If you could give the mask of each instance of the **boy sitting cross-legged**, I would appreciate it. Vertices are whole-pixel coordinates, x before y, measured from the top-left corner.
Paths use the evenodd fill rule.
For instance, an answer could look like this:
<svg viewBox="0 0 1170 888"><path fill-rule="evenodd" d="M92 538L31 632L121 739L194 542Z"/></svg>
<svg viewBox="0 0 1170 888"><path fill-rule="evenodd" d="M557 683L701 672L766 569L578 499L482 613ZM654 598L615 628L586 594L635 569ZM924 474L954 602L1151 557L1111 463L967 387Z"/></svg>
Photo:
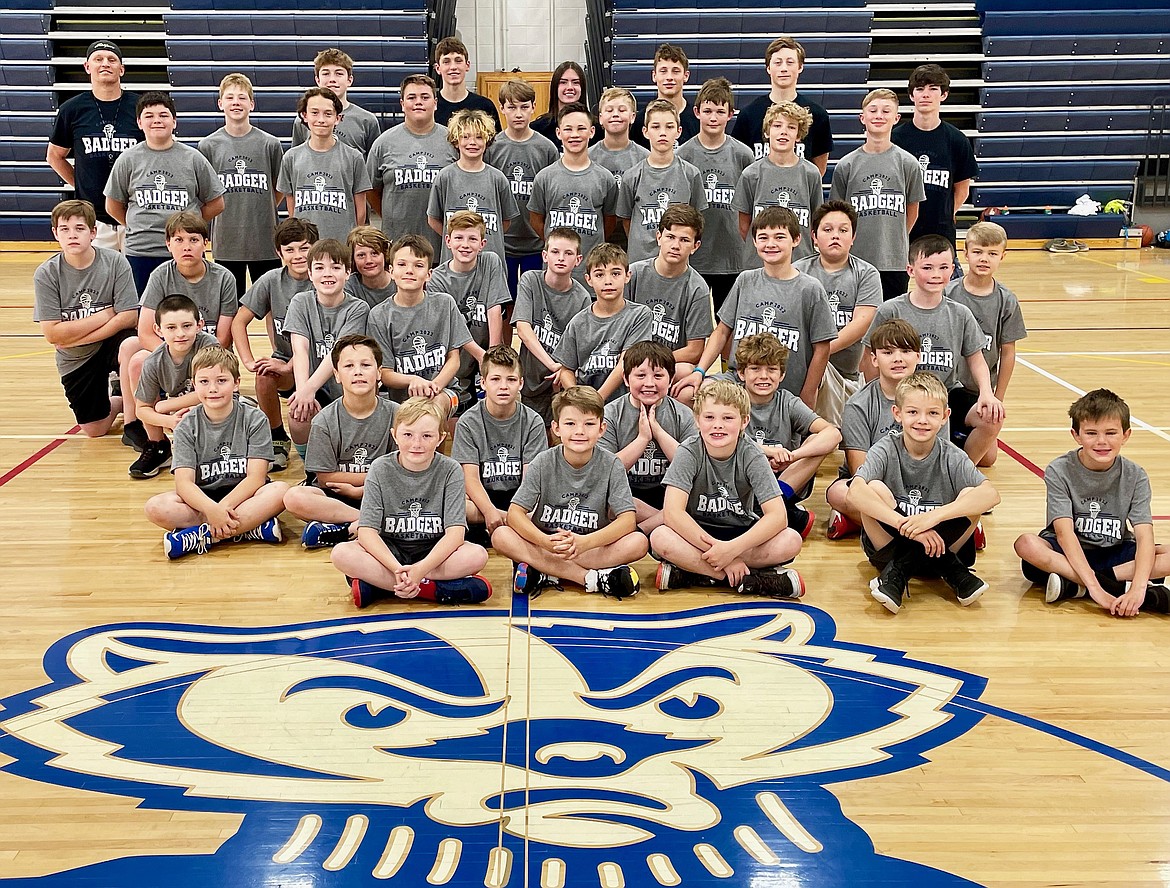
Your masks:
<svg viewBox="0 0 1170 888"><path fill-rule="evenodd" d="M788 349L771 333L761 333L749 336L740 341L736 351L737 373L748 394L751 413L746 433L747 438L761 448L778 480L787 511L788 525L806 539L814 521L814 514L798 504L810 494L816 474L825 457L836 449L842 438L838 428L818 415L793 394L781 387L788 360Z"/></svg>
<svg viewBox="0 0 1170 888"><path fill-rule="evenodd" d="M553 401L553 432L563 443L536 456L510 505L507 524L499 526L492 535L493 548L515 562L514 589L519 594L535 595L564 579L609 597L624 598L638 593L638 575L630 565L648 553L647 537L637 531L634 505L627 476L617 456L597 446L605 427L603 401L596 391L584 386L573 386L558 394Z"/></svg>
<svg viewBox="0 0 1170 888"><path fill-rule="evenodd" d="M670 349L661 343L646 341L633 344L622 356L623 378L630 395L610 402L605 409L606 426L600 442L602 447L615 453L626 469L633 494L639 528L646 534L661 524L664 493L662 479L679 445L697 432L692 411L668 395L676 359Z"/></svg>
<svg viewBox="0 0 1170 888"><path fill-rule="evenodd" d="M1069 409L1072 436L1080 447L1053 460L1045 470L1048 526L1038 534L1023 534L1015 541L1015 551L1022 559L1024 576L1045 588L1045 600L1048 604L1087 595L1114 616L1134 616L1141 610L1170 614L1170 596L1164 579L1152 580L1170 574L1170 548L1155 543L1151 507L1151 486L1146 471L1119 453L1130 436L1130 409L1124 400L1108 389L1097 389L1076 400Z"/></svg>
<svg viewBox="0 0 1170 888"><path fill-rule="evenodd" d="M459 464L437 451L445 436L446 413L441 406L425 398L414 397L402 404L395 415L392 432L398 449L375 460L365 478L357 540L336 545L331 554L332 564L349 579L355 605L362 608L380 597L421 598L444 604L479 603L491 596L491 585L476 573L486 565L488 554L483 547L466 542L465 489Z"/></svg>
<svg viewBox="0 0 1170 888"><path fill-rule="evenodd" d="M312 420L305 459L306 483L291 488L285 496L285 509L308 523L302 534L302 546L307 549L327 547L356 537L365 477L373 461L395 449L390 430L398 405L378 395L382 351L375 340L362 334L349 334L341 338L332 349L332 362L342 389L342 397L326 406Z"/></svg>
<svg viewBox="0 0 1170 888"><path fill-rule="evenodd" d="M520 402L522 375L519 356L510 346L498 345L487 349L480 366L485 397L459 418L455 428L452 457L462 465L467 492L467 520L480 532L486 529L488 535L507 520L508 507L530 464L548 445L544 422L537 413Z"/></svg>
<svg viewBox="0 0 1170 888"><path fill-rule="evenodd" d="M230 539L279 543L282 537L276 517L281 513L288 484L268 481L267 474L273 447L265 415L236 397L239 387L239 365L235 355L218 345L201 349L192 362L195 391L201 403L188 412L175 430L173 466L176 490L151 497L144 506L147 518L164 529L164 551L172 560L191 553L204 554L211 545Z"/></svg>
<svg viewBox="0 0 1170 888"><path fill-rule="evenodd" d="M872 447L850 484L847 503L861 514L863 526L862 545L869 560L881 573L870 582L871 596L894 614L901 609L910 577L915 574L941 575L964 608L975 602L989 587L967 568L975 559L974 531L980 515L995 506L1001 497L965 454L940 434L949 416L946 387L929 372L916 372L902 381L896 389L894 415L903 428L901 436L884 438Z"/></svg>
<svg viewBox="0 0 1170 888"><path fill-rule="evenodd" d="M747 392L729 380L713 380L702 385L693 403L699 434L680 445L664 478L666 489L663 513L666 522L650 535L656 556L662 560L655 583L659 589L727 584L738 592L784 599L799 599L804 593L804 582L794 569L779 567L793 560L803 544L799 533L788 526L783 497L765 455L743 436L751 415Z"/></svg>

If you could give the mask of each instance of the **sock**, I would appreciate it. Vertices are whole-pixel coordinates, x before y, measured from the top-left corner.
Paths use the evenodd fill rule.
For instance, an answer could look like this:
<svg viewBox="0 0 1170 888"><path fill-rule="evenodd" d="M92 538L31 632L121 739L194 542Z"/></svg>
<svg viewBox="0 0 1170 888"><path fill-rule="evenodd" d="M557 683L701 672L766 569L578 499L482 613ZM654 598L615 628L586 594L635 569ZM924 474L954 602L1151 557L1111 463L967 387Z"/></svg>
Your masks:
<svg viewBox="0 0 1170 888"><path fill-rule="evenodd" d="M591 569L586 571L585 582L584 586L587 592L596 594L599 590L599 571Z"/></svg>
<svg viewBox="0 0 1170 888"><path fill-rule="evenodd" d="M307 450L307 444L293 444L299 456L303 462L306 456Z"/></svg>
<svg viewBox="0 0 1170 888"><path fill-rule="evenodd" d="M289 441L289 436L284 427L283 424L271 428L271 435L274 440Z"/></svg>

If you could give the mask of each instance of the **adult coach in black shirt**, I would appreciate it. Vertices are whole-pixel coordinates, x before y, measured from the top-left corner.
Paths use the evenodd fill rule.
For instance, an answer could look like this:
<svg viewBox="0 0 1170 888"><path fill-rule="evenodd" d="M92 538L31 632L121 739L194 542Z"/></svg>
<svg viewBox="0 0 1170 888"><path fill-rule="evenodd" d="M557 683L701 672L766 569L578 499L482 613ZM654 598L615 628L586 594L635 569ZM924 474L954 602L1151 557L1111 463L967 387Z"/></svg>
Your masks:
<svg viewBox="0 0 1170 888"><path fill-rule="evenodd" d="M46 160L67 184L73 186L77 198L89 201L94 206L98 222L98 235L94 245L121 251L124 229L105 210L104 189L114 162L121 152L145 139L137 124L135 111L138 95L122 90L121 79L125 71L120 48L113 41L99 40L89 44L84 68L90 79L91 89L68 100L61 105L49 141Z"/></svg>
<svg viewBox="0 0 1170 888"><path fill-rule="evenodd" d="M823 176L826 170L829 154L833 146L833 138L828 114L822 106L800 95L797 90L798 78L804 67L805 52L800 43L790 37L784 36L772 41L765 51L765 62L771 85L770 94L756 98L740 111L731 132L733 136L752 149L757 160L767 153L769 140L763 132L763 119L769 107L774 104L791 101L809 110L812 115L811 127L805 140L797 146L797 155L816 165Z"/></svg>

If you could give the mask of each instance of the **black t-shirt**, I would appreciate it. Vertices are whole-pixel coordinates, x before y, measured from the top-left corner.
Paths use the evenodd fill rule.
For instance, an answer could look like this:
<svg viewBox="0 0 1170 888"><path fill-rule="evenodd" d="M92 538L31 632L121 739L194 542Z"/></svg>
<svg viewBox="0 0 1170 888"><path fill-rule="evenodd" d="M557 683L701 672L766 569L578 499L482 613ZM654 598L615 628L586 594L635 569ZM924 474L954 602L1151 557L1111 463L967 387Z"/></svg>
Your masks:
<svg viewBox="0 0 1170 888"><path fill-rule="evenodd" d="M911 241L924 235L938 234L948 238L954 245L956 237L954 221L954 183L978 176L978 164L968 138L957 127L945 122L933 130L925 131L918 128L908 119L896 125L892 133L892 142L915 157L923 171L924 186L926 197L919 205L918 218L909 235Z"/></svg>
<svg viewBox="0 0 1170 888"><path fill-rule="evenodd" d="M491 100L476 93L471 92L460 102L456 103L446 100L440 92L437 96L437 101L435 121L443 126L447 126L451 117L459 111L467 109L481 110L488 114L495 124L497 135L502 129L501 120L495 105Z"/></svg>
<svg viewBox="0 0 1170 888"><path fill-rule="evenodd" d="M105 211L104 189L115 160L122 152L146 139L137 124L135 112L138 95L124 90L119 100L99 101L88 91L71 98L61 105L49 140L51 144L67 149L74 160L76 197L93 203L99 221L109 224L118 224Z"/></svg>
<svg viewBox="0 0 1170 888"><path fill-rule="evenodd" d="M752 149L756 159L762 158L767 152L767 140L763 134L763 122L766 112L773 103L768 94L756 98L739 112L730 134ZM798 93L793 101L811 112L812 120L809 132L804 142L797 146L797 155L809 160L829 153L834 145L829 116L822 106L805 98Z"/></svg>
<svg viewBox="0 0 1170 888"><path fill-rule="evenodd" d="M686 99L686 104L680 112L680 127L681 131L676 143L676 149L691 138L698 134L700 129L699 119L695 116L691 101ZM630 139L643 147L650 148L649 143L643 133L645 122L645 107L639 107L630 130Z"/></svg>

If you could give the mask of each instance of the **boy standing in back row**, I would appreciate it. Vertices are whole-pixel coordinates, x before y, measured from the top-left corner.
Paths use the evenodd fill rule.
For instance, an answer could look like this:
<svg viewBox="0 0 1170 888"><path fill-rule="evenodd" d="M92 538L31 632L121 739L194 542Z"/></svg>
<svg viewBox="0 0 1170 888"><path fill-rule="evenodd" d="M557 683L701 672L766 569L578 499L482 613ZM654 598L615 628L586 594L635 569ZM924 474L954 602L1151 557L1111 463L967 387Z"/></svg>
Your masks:
<svg viewBox="0 0 1170 888"><path fill-rule="evenodd" d="M680 125L673 148L694 137L699 132L699 123L682 91L689 78L689 60L682 47L664 42L656 49L651 76L658 92L643 112L636 114L631 131L633 139L644 147L652 149L653 138L646 130L650 105L662 101L668 103L674 110Z"/></svg>
<svg viewBox="0 0 1170 888"><path fill-rule="evenodd" d="M349 101L346 94L354 81L352 57L335 47L319 52L314 60L314 79L317 87L329 89L339 98L342 106L335 134L340 141L358 151L364 159L381 132L381 126L374 114ZM297 146L309 140L310 128L298 113L293 125L292 136L292 146Z"/></svg>
<svg viewBox="0 0 1170 888"><path fill-rule="evenodd" d="M446 37L439 41L434 50L434 66L442 85L437 97L436 122L446 126L456 113L466 110L481 111L491 119L497 133L503 128L494 103L490 99L469 91L465 81L471 67L469 55L466 45L456 37Z"/></svg>

